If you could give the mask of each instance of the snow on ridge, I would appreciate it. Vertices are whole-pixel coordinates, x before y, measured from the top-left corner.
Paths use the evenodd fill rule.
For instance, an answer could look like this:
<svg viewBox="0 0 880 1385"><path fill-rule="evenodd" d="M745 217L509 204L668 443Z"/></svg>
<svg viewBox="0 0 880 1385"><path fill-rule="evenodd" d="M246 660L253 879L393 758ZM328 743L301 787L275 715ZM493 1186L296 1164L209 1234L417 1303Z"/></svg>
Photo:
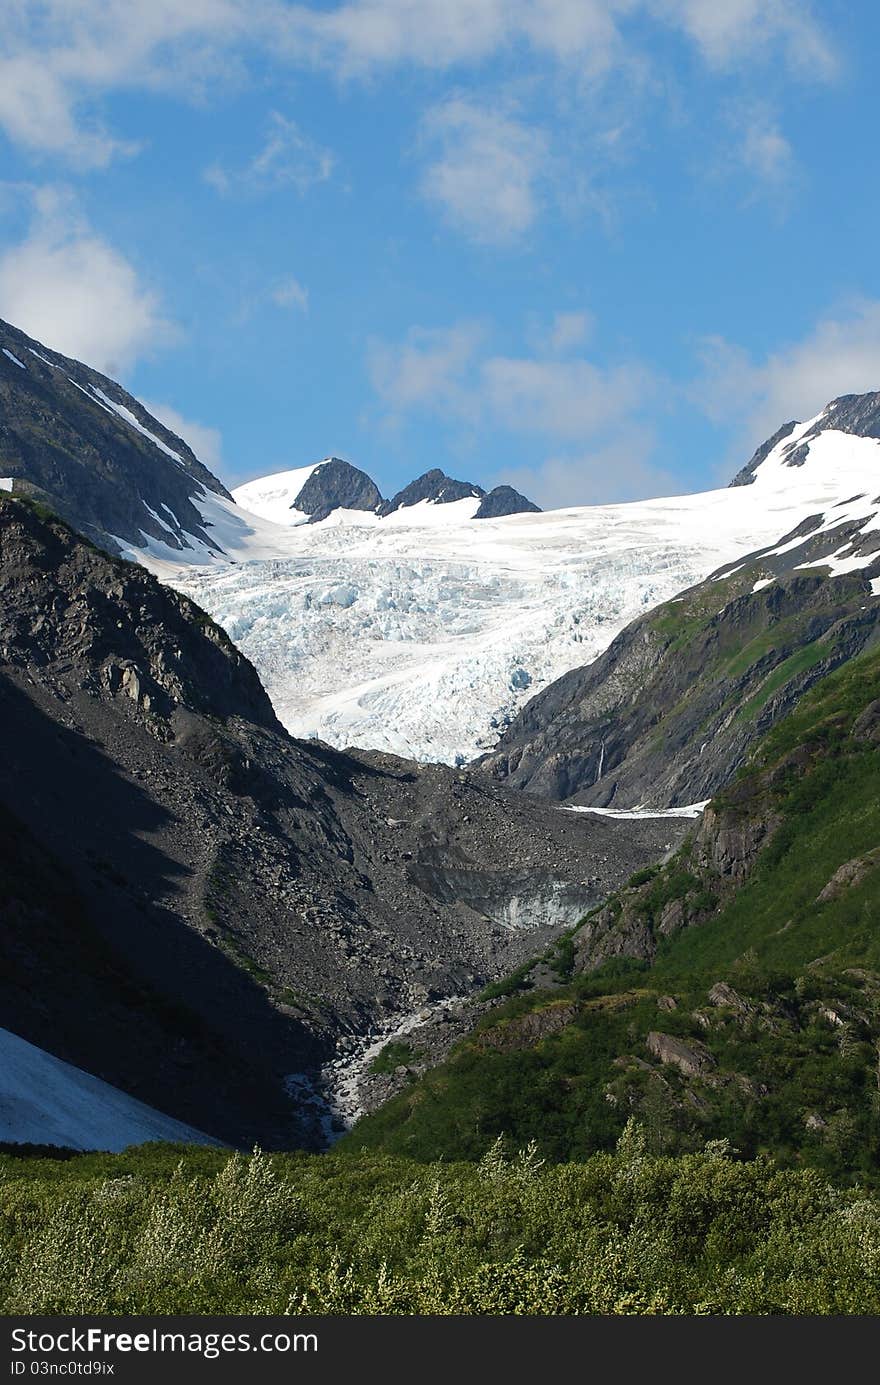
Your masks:
<svg viewBox="0 0 880 1385"><path fill-rule="evenodd" d="M305 523L309 515L295 509L295 501L314 472L323 463L319 462L311 465L265 476L239 486L232 493L236 503L252 513L278 524L293 525Z"/></svg>
<svg viewBox="0 0 880 1385"><path fill-rule="evenodd" d="M410 526L453 527L473 519L482 501L481 496L470 496L455 501L443 502L440 498L420 500L408 506L401 506L376 522L384 526Z"/></svg>
<svg viewBox="0 0 880 1385"><path fill-rule="evenodd" d="M98 1078L54 1056L5 1029L0 1029L0 1141L54 1145L83 1150L119 1151L130 1145L159 1140L205 1144L220 1143L204 1133L164 1114Z"/></svg>
<svg viewBox="0 0 880 1385"><path fill-rule="evenodd" d="M182 467L186 466L181 455L172 449L155 434L145 427L127 407L116 402L97 386L90 384L89 389L102 405L108 408L130 426L150 441L160 450Z"/></svg>

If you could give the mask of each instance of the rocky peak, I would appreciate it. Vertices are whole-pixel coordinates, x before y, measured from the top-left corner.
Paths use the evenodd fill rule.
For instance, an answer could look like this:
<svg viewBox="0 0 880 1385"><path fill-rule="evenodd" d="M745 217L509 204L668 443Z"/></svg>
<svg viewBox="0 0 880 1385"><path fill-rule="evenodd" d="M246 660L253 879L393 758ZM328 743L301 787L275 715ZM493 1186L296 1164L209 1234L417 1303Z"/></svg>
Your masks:
<svg viewBox="0 0 880 1385"><path fill-rule="evenodd" d="M432 468L407 485L379 507L378 513L383 517L401 508L408 507L424 501L432 503L449 503L468 498L483 498L486 493L481 487L469 482L465 482L451 478L438 468Z"/></svg>
<svg viewBox="0 0 880 1385"><path fill-rule="evenodd" d="M863 394L851 394L838 397L830 402L808 431L781 449L783 465L795 467L802 465L808 455L810 443L827 431L838 431L860 437L880 439L880 392L870 392ZM747 465L735 476L730 485L739 486L754 483L758 470L771 454L799 425L797 421L790 421L782 426L776 433L759 447Z"/></svg>
<svg viewBox="0 0 880 1385"><path fill-rule="evenodd" d="M161 423L115 381L42 345L11 325L0 321L0 476L12 480L13 490L46 501L79 531L114 553L119 551L119 541L141 547L146 537L176 550L191 547L193 538L216 549L196 503L207 491L230 499L221 482L201 463L186 443Z"/></svg>
<svg viewBox="0 0 880 1385"><path fill-rule="evenodd" d="M205 613L190 600L164 586L140 566L116 559L80 540L66 525L25 502L0 497L0 660L24 668L78 667L82 688L101 699L123 699L137 705L143 713L163 722L179 707L224 720L235 715L261 726L280 729L268 698L252 665Z"/></svg>
<svg viewBox="0 0 880 1385"><path fill-rule="evenodd" d="M510 485L500 485L484 495L474 519L498 518L523 512L540 513L540 508Z"/></svg>
<svg viewBox="0 0 880 1385"><path fill-rule="evenodd" d="M730 483L730 487L737 487L754 483L758 469L778 444L791 434L798 425L798 420L792 420L785 424L768 439L758 447L750 460L736 475Z"/></svg>
<svg viewBox="0 0 880 1385"><path fill-rule="evenodd" d="M316 466L293 502L296 509L309 515L311 524L318 522L338 508L375 511L382 502L382 495L368 474L340 458L331 457Z"/></svg>

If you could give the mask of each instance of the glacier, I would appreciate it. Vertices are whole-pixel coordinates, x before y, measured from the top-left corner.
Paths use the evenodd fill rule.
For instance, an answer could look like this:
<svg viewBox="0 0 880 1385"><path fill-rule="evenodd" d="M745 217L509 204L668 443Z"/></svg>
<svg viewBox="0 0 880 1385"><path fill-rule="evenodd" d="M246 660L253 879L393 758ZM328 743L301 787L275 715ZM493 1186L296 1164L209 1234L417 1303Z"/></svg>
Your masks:
<svg viewBox="0 0 880 1385"><path fill-rule="evenodd" d="M823 515L830 526L863 511L866 528L875 520L880 441L829 430L811 443L802 465L787 465L779 447L769 454L751 485L633 503L574 508L473 522L473 499L443 505L421 502L381 519L371 512L338 510L318 524L279 524L209 492L197 503L222 554L196 544L181 563L181 552L154 540L128 552L209 612L255 664L282 723L298 737L398 754L415 760L462 764L491 749L508 723L530 697L559 676L596 658L631 619L734 561L778 541L810 515ZM303 471L250 483L233 494L240 503L259 495L272 511L274 480L287 501Z"/></svg>

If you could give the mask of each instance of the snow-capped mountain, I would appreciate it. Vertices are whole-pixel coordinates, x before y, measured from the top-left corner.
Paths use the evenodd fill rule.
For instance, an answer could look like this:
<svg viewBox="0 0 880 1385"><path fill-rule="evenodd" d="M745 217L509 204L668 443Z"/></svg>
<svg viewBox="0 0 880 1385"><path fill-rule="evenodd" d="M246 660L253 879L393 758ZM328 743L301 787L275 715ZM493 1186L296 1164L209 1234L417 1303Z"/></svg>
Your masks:
<svg viewBox="0 0 880 1385"><path fill-rule="evenodd" d="M331 457L310 466L274 474L246 483L234 491L234 498L243 508L275 523L290 525L321 522L336 510L363 511L385 518L417 506L458 504L455 520L497 518L510 514L527 512L538 513L540 508L509 485L499 486L487 493L481 486L451 478L439 469L431 469L399 491L390 500L383 500L377 487L368 475L340 458Z"/></svg>
<svg viewBox="0 0 880 1385"><path fill-rule="evenodd" d="M235 499L242 507L274 522L287 525L319 522L339 508L375 512L384 503L377 487L367 474L340 458L330 457L313 465L267 476L245 484L234 492Z"/></svg>
<svg viewBox="0 0 880 1385"><path fill-rule="evenodd" d="M432 469L386 502L369 476L338 457L248 483L231 495L180 440L115 383L0 323L0 416L4 425L0 488L43 498L93 541L146 565L200 602L254 660L282 721L295 734L454 764L489 750L528 698L559 676L594 659L629 620L689 585L761 551L771 581L774 552L789 565L799 544L806 560L859 566L879 544L875 497L879 488L880 395L845 396L804 424L788 424L760 448L731 489L641 503L540 512L508 486L485 491Z"/></svg>
<svg viewBox="0 0 880 1385"><path fill-rule="evenodd" d="M490 748L506 725L532 695L561 675L596 658L632 618L713 573L760 551L769 557L783 536L804 527L784 548L805 544L803 561L816 562L816 536L826 534L824 561L864 564L879 541L875 496L880 486L880 443L874 433L856 434L855 426L876 429L870 407L845 410L837 400L814 419L787 429L751 468L752 482L717 491L647 502L525 514L469 525L473 497L436 505L424 500L386 516L339 510L323 523L284 530L270 556L265 532L236 552L236 565L213 561L210 571L162 566L166 577L205 606L256 664L282 722L297 735L387 750L419 759L461 763Z"/></svg>

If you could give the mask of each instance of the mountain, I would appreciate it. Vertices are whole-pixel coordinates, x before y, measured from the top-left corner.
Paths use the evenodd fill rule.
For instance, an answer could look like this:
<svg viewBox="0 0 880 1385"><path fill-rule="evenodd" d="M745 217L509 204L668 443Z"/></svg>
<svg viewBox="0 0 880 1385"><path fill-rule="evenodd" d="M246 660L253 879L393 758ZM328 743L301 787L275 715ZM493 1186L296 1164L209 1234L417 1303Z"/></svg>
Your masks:
<svg viewBox="0 0 880 1385"><path fill-rule="evenodd" d="M379 518L366 512L338 511L319 525L288 528L282 538L259 536L264 563L247 544L230 551L246 562L213 565L210 572L167 563L161 574L206 607L256 664L282 723L295 734L455 765L489 752L497 778L538 793L567 797L591 790L591 804L663 802L657 756L645 758L638 780L594 782L619 764L630 744L610 744L607 717L630 696L641 698L633 729L649 739L668 695L674 706L684 691L685 670L675 662L685 610L709 624L735 595L743 601L724 618L745 628L783 633L774 613L778 602L792 615L792 599L773 586L774 574L798 576L802 564L831 556L849 533L867 556L872 544L872 500L880 484L877 440L832 428L840 413L833 410L795 429L804 436L805 462L794 468L783 454L790 432L765 449L757 482L707 493L624 505L586 507L469 522L479 498L435 500L445 481L439 472L432 495ZM683 803L705 799L719 781L687 771L666 801ZM675 730L672 745L715 716L736 687L735 678L714 707L712 688L700 718ZM592 664L633 620L645 616L602 666ZM734 650L740 635L734 625L716 635L718 650ZM653 624L648 613L673 597L676 604ZM783 657L794 654L801 636L793 629ZM662 682L655 707L645 682ZM856 647L841 630L838 653ZM720 744L715 769L728 751Z"/></svg>
<svg viewBox="0 0 880 1385"><path fill-rule="evenodd" d="M432 1159L478 1158L502 1132L517 1147L535 1139L541 1156L570 1161L613 1146L631 1117L638 1122L645 1153L684 1153L717 1139L742 1158L769 1154L784 1163L812 1166L838 1181L876 1180L880 1138L876 1067L880 1022L880 946L876 925L880 864L880 650L873 648L821 680L755 747L746 766L710 804L688 840L667 864L642 871L533 965L510 977L502 1004L483 1005L479 1023L436 1068L429 1045L414 1053L395 1099L358 1125L346 1143Z"/></svg>
<svg viewBox="0 0 880 1385"><path fill-rule="evenodd" d="M839 488L840 500L803 520L774 544L760 548L717 570L710 578L647 613L622 632L595 663L574 669L536 695L506 730L482 767L501 782L549 798L602 806L675 805L704 800L726 783L761 734L794 707L804 692L833 669L877 643L880 614L880 444L871 429L880 433L880 395L835 400L817 419L780 430L736 480L757 498L773 497L789 475L828 474Z"/></svg>
<svg viewBox="0 0 880 1385"><path fill-rule="evenodd" d="M508 515L523 513L540 513L540 507L529 500L514 488L508 485L501 485L484 494L474 516L475 519L491 519L502 518Z"/></svg>
<svg viewBox="0 0 880 1385"><path fill-rule="evenodd" d="M202 552L219 549L197 504L205 494L231 501L229 493L183 442L114 381L37 343L9 324L0 321L0 472L3 488L42 499L82 533L114 553L153 539L174 553L198 543Z"/></svg>
<svg viewBox="0 0 880 1385"><path fill-rule="evenodd" d="M368 474L337 457L245 484L232 496L187 445L115 381L42 345L8 323L0 321L0 489L42 500L86 536L112 553L198 564L265 556L284 541L267 526L254 525L253 516L281 525L321 522L338 511L360 511L371 516L396 502L386 502ZM498 487L487 496L481 488L443 478L446 487L483 501L470 517L496 516L538 508L510 487Z"/></svg>
<svg viewBox="0 0 880 1385"><path fill-rule="evenodd" d="M185 447L117 385L6 328L3 339L0 485L42 499L100 545L147 566L207 607L256 665L279 716L293 734L455 765L490 751L529 698L556 678L598 656L633 617L707 576L715 567L772 542L810 514L845 497L833 476L816 467L785 468L768 494L753 486L641 505L590 507L542 515L502 486L491 492L433 471L395 498L392 512L378 516L379 494L367 475L338 458L247 484L230 497Z"/></svg>
<svg viewBox="0 0 880 1385"><path fill-rule="evenodd" d="M505 485L496 487L488 493L477 485L452 479L436 467L426 472L379 506L377 513L383 518L400 511L426 505L449 505L457 502L478 501L477 506L462 507L462 515L467 510L466 517L474 519L498 518L519 513L540 513L540 508L512 487Z"/></svg>
<svg viewBox="0 0 880 1385"><path fill-rule="evenodd" d="M399 510L421 504L448 504L465 500L481 499L486 495L482 488L471 483L459 481L448 477L439 469L435 468L428 471L399 491L389 500L383 501L378 512L382 518Z"/></svg>
<svg viewBox="0 0 880 1385"><path fill-rule="evenodd" d="M341 459L332 456L314 465L265 477L242 485L235 492L235 499L243 508L278 524L318 523L338 508L375 512L382 502L381 494L369 475Z"/></svg>
<svg viewBox="0 0 880 1385"><path fill-rule="evenodd" d="M640 832L537 804L444 767L422 767L380 755L350 755L292 740L280 725L252 665L203 611L134 564L114 559L29 501L0 495L0 872L0 1016L12 1034L166 1115L233 1145L295 1146L323 1139L311 1084L338 1047L448 996L473 990L518 963L642 864L678 841L675 826L647 822Z"/></svg>
<svg viewBox="0 0 880 1385"><path fill-rule="evenodd" d="M753 484L757 478L759 471L769 459L784 467L799 467L808 459L811 445L819 440L823 433L831 431L861 438L880 438L880 391L865 394L841 396L828 404L821 414L805 423L793 421L784 425L758 449L750 461L733 479L731 486Z"/></svg>
<svg viewBox="0 0 880 1385"><path fill-rule="evenodd" d="M235 500L246 510L279 524L321 523L336 511L363 511L382 519L401 511L429 505L450 505L459 502L476 502L457 507L448 514L457 522L469 519L501 518L507 515L526 512L539 513L539 507L508 485L499 486L487 493L479 486L449 478L439 469L431 469L402 489L391 500L384 500L370 476L341 459L333 457L312 466L274 474L246 483L234 491Z"/></svg>

